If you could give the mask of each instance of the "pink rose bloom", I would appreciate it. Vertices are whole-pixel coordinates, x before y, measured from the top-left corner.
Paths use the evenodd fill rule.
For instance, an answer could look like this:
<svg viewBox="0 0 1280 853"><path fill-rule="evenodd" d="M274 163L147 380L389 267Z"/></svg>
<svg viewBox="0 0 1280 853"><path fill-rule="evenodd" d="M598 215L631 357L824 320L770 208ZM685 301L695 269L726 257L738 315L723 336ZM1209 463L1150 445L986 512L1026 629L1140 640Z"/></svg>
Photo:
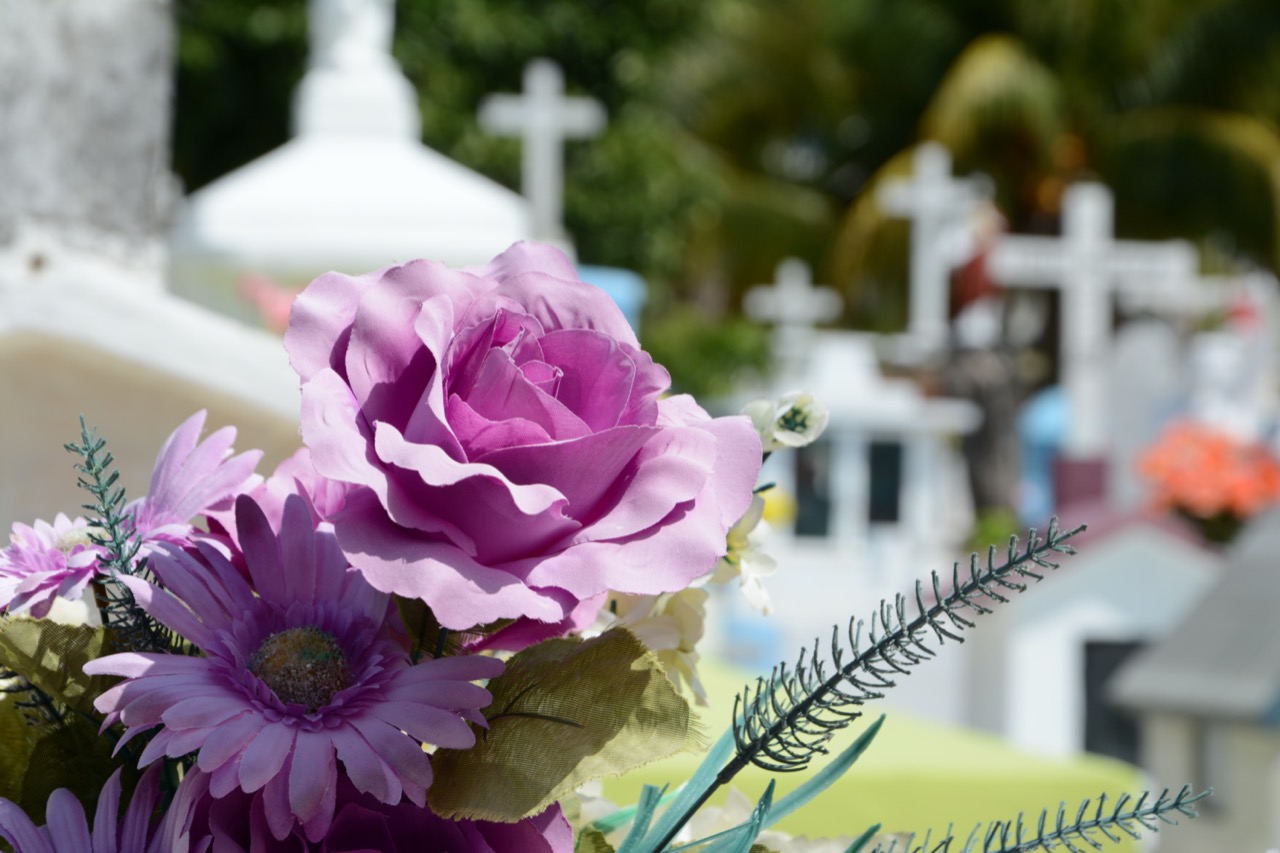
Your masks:
<svg viewBox="0 0 1280 853"><path fill-rule="evenodd" d="M687 396L663 398L670 376L643 351L620 311L602 291L579 281L571 263L554 248L519 243L484 267L456 271L424 260L358 277L330 273L314 281L296 300L284 343L302 380L302 434L319 474L351 485L344 508L331 519L350 561L376 589L425 600L445 627L460 629L511 617L561 623L583 602L611 590L642 595L675 591L712 569L725 550L725 533L749 506L761 459L759 438L746 417L712 419Z"/></svg>

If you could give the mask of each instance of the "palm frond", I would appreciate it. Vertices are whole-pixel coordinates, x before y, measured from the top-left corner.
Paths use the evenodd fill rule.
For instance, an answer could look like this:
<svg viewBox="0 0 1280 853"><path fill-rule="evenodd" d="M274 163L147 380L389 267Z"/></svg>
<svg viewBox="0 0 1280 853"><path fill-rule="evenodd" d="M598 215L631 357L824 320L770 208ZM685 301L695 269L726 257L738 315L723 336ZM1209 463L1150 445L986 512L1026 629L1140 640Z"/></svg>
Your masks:
<svg viewBox="0 0 1280 853"><path fill-rule="evenodd" d="M1033 529L1020 553L1018 537L1011 537L1005 561L996 566L996 547L989 548L985 567L973 553L966 578L955 563L949 592L944 593L942 579L935 571L931 576L932 604L926 604L924 584L917 580L913 616L905 596L898 595L891 604L885 600L870 621L854 620L847 626L846 643L842 645L839 626L833 628L829 658L823 658L816 641L812 652L802 649L795 665L777 664L769 676L744 689L735 699L734 734L738 753L719 775L725 780L750 763L777 773L804 770L813 758L828 752L827 745L833 735L861 716L863 703L883 696L883 690L894 686L896 678L935 654L926 641L963 640L959 632L974 625L973 617L991 612L991 605L1027 588L1029 580L1041 580L1043 571L1057 568L1050 555L1075 553L1067 541L1085 526L1063 532L1054 518L1042 540Z"/></svg>

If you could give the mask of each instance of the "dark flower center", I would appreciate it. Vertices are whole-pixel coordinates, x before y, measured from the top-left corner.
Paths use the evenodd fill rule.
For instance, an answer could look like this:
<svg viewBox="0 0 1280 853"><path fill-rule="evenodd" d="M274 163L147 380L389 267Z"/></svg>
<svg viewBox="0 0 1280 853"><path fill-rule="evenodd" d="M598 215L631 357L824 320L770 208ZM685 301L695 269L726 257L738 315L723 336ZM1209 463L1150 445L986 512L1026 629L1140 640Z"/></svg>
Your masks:
<svg viewBox="0 0 1280 853"><path fill-rule="evenodd" d="M335 694L351 685L351 679L347 658L333 636L314 627L301 627L284 630L268 636L251 658L249 664L250 671L272 689L281 702L304 705L311 713L330 703Z"/></svg>

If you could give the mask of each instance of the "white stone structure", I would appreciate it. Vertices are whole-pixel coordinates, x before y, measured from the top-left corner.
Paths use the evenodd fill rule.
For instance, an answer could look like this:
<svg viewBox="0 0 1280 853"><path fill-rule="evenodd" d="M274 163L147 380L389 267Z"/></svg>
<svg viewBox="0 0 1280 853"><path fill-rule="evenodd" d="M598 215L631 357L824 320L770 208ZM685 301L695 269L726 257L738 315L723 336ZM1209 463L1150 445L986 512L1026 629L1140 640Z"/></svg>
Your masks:
<svg viewBox="0 0 1280 853"><path fill-rule="evenodd" d="M329 268L358 273L425 256L455 266L484 263L514 242L534 236L529 206L520 196L421 145L416 94L390 56L391 0L312 0L310 63L295 99L295 136L288 143L194 193L180 212L173 237L173 284L175 291L230 315L256 321L256 310L237 291L246 274L265 274L295 289Z"/></svg>
<svg viewBox="0 0 1280 853"><path fill-rule="evenodd" d="M956 450L954 438L975 428L981 418L976 406L966 401L925 397L911 381L882 377L874 350L874 336L847 332L813 332L810 367L795 387L814 392L831 410L825 437L811 449L779 452L769 460L760 478L777 482L779 493L799 498L801 518L771 535L766 549L778 559L779 570L765 581L775 605L775 619L783 634L778 648L797 648L818 636L828 643L832 625L846 624L852 615L869 616L881 598L909 588L917 576L948 568L972 521L963 460ZM893 703L933 717L955 719L959 710L938 706L937 692L931 696L894 690ZM816 511L804 506L814 491L821 492ZM804 519L804 514L817 511L823 517L818 525Z"/></svg>
<svg viewBox="0 0 1280 853"><path fill-rule="evenodd" d="M968 637L970 674L967 680L971 723L1004 735L1021 748L1053 756L1067 757L1086 750L1086 717L1107 701L1106 693L1087 694L1086 667L1090 644L1137 644L1158 642L1177 626L1219 575L1220 558L1191 541L1147 520L1133 519L1108 529L1092 529L1076 543L1079 554L1061 560L1061 568L982 619ZM1087 522L1096 527L1107 519L1064 519L1065 523Z"/></svg>
<svg viewBox="0 0 1280 853"><path fill-rule="evenodd" d="M488 96L480 103L479 120L482 126L495 134L522 137L522 189L533 210L533 233L536 240L567 243L562 224L564 155L563 144L569 138L591 138L602 132L607 124L603 106L596 99L565 96L564 76L559 66L549 59L535 59L526 66L523 79L524 92L520 95L501 94Z"/></svg>
<svg viewBox="0 0 1280 853"><path fill-rule="evenodd" d="M778 264L774 284L753 286L745 293L743 307L746 314L758 322L774 324L772 348L780 381L784 384L800 380L809 364L809 352L813 339L813 326L838 319L844 303L838 292L828 287L813 285L811 272L807 264L796 258L786 258Z"/></svg>
<svg viewBox="0 0 1280 853"><path fill-rule="evenodd" d="M908 336L912 341L912 349L929 354L937 353L947 345L949 331L948 314L951 270L968 260L974 250L971 218L978 207L991 198L990 182L981 178L953 178L950 152L937 142L924 142L917 147L913 156L913 173L910 179L893 178L882 182L876 199L887 213L911 220Z"/></svg>
<svg viewBox="0 0 1280 853"><path fill-rule="evenodd" d="M1107 451L1106 366L1112 316L1112 294L1119 285L1140 286L1147 282L1177 288L1197 274L1198 260L1194 247L1184 241L1150 242L1113 239L1113 198L1110 190L1099 184L1080 183L1068 188L1063 201L1063 232L1060 238L1018 235L1005 237L995 246L988 259L990 275L996 282L1012 287L1060 289L1061 296L1061 379L1071 402L1071 423L1064 452L1074 459L1095 459Z"/></svg>
<svg viewBox="0 0 1280 853"><path fill-rule="evenodd" d="M211 429L232 423L240 429L239 447L266 449L269 465L297 448L298 384L278 340L210 313L165 292L163 281L163 230L169 211L172 180L167 168L171 25L169 5L151 0L70 0L58 3L6 4L6 50L0 50L0 181L4 187L0 226L0 527L0 545L6 542L11 523L52 518L59 510L75 516L86 501L63 443L78 439L80 414L106 438L131 497L145 493L155 457L167 433L198 409L208 409Z"/></svg>
<svg viewBox="0 0 1280 853"><path fill-rule="evenodd" d="M1163 640L1129 662L1112 681L1112 700L1140 717L1142 763L1157 786L1214 788L1214 796L1196 806L1201 816L1168 833L1160 847L1161 853L1200 853L1204 851L1267 851L1280 849L1280 640L1274 613L1280 593L1280 575L1275 570L1275 552L1280 543L1280 514L1273 510L1250 523L1228 553L1222 577L1195 604Z"/></svg>

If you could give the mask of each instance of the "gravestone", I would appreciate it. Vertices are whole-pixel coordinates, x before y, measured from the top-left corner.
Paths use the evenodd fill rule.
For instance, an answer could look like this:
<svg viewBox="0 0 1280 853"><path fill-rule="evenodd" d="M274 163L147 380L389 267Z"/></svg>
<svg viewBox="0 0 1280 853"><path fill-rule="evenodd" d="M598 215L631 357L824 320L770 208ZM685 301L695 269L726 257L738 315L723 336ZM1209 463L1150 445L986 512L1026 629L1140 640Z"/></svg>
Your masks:
<svg viewBox="0 0 1280 853"><path fill-rule="evenodd" d="M809 267L797 258L786 258L777 266L774 284L752 287L746 292L743 305L745 313L754 320L774 324L773 352L779 378L783 384L796 381L806 370L816 324L838 319L844 302L836 291L827 287L814 287Z"/></svg>
<svg viewBox="0 0 1280 853"><path fill-rule="evenodd" d="M971 227L970 219L975 209L991 196L989 182L975 178L953 178L950 152L939 143L925 142L917 147L913 156L913 174L910 179L894 178L884 181L877 195L877 200L886 213L911 220L908 336L915 339L919 348L928 353L936 353L945 346L948 336L949 289L951 270L969 259L961 245L968 241L955 239Z"/></svg>
<svg viewBox="0 0 1280 853"><path fill-rule="evenodd" d="M1167 324L1158 320L1150 319L1127 324L1118 331L1109 359L1108 374L1111 378L1108 409L1112 418L1111 463L1108 468L1108 500L1119 510L1132 510L1142 505L1148 496L1148 487L1137 472L1138 459L1158 438L1163 428L1178 414L1186 399L1185 362L1177 336Z"/></svg>
<svg viewBox="0 0 1280 853"><path fill-rule="evenodd" d="M209 409L209 428L235 423L240 429L239 447L261 447L276 461L297 447L297 382L277 341L201 310L166 293L163 284L163 228L169 212L168 114L173 36L169 4L155 0L59 0L55 2L4 2L0 9L6 27L0 57L0 197L3 201L4 236L0 236L0 544L6 540L11 523L76 513L87 496L76 488L73 460L61 444L78 439L80 413L107 438L131 496L145 492L155 457L167 434L196 409Z"/></svg>
<svg viewBox="0 0 1280 853"><path fill-rule="evenodd" d="M431 258L455 267L485 263L515 242L533 237L529 205L517 194L420 144L417 96L389 53L393 6L390 0L311 0L310 11L311 41L307 69L295 97L294 137L283 146L194 192L180 209L173 236L174 290L218 311L257 324L258 308L241 293L246 276L265 276L294 291L330 268L357 274L418 258Z"/></svg>
<svg viewBox="0 0 1280 853"><path fill-rule="evenodd" d="M1073 460L1094 460L1106 455L1109 429L1106 413L1107 356L1112 318L1112 293L1118 286L1147 282L1177 283L1194 277L1198 264L1194 248L1183 241L1149 242L1113 239L1113 197L1103 185L1083 183L1069 187L1063 199L1062 237L1007 236L998 243L989 256L989 272L995 281L1013 287L1059 289L1061 296L1061 331L1060 376L1071 405L1071 422L1064 451Z"/></svg>
<svg viewBox="0 0 1280 853"><path fill-rule="evenodd" d="M535 59L525 67L523 82L524 93L520 95L499 94L486 97L480 105L479 120L482 126L494 134L519 136L522 140L522 159L521 174L523 193L533 209L533 232L535 239L564 243L562 220L564 152L563 146L566 139L592 137L602 132L606 123L605 111L599 101L583 97L565 97L563 73L557 64L547 59Z"/></svg>

